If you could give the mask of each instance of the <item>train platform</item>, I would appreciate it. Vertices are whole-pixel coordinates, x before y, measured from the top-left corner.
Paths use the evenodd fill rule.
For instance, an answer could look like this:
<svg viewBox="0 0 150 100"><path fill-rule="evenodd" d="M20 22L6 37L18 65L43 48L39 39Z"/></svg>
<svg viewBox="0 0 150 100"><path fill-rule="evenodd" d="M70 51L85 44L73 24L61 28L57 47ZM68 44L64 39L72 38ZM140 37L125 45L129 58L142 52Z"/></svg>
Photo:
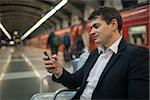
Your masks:
<svg viewBox="0 0 150 100"><path fill-rule="evenodd" d="M46 75L50 75L50 76L52 75L45 70L44 65L42 58L44 56L43 52L46 50L29 47L17 47L19 48L12 47L8 47L10 48L6 48L0 49L0 100L30 100L33 95L39 92L41 79ZM52 92L57 91L55 90L65 87L60 84L56 83L51 80L51 77L50 77L44 81L44 92ZM64 68L70 72L72 73L73 71L72 63L70 62L65 62L63 58L63 54L62 53L58 53L59 59L61 62L61 64L65 66ZM45 51L49 52L48 50Z"/></svg>

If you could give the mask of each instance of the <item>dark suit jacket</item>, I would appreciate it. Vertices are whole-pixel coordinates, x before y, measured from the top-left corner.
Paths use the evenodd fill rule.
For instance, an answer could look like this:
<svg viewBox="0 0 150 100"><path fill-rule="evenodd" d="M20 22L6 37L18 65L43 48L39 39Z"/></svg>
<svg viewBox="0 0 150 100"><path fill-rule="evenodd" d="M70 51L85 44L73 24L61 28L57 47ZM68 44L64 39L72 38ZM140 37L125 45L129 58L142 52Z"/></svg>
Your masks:
<svg viewBox="0 0 150 100"><path fill-rule="evenodd" d="M92 95L92 99L116 99L141 99L148 99L149 97L149 50L145 48L136 46L128 43L126 42L122 39L119 45L119 49L117 54L113 54L113 55L108 63L105 68L94 91ZM61 83L65 86L72 89L76 89L78 88L77 92L73 99L79 99L87 83L87 79L90 71L97 59L97 49L95 49L95 50L91 52L86 62L82 68L80 70L73 74L68 73L64 68L63 73L63 75L59 78L57 80L53 74L53 80L57 82Z"/></svg>

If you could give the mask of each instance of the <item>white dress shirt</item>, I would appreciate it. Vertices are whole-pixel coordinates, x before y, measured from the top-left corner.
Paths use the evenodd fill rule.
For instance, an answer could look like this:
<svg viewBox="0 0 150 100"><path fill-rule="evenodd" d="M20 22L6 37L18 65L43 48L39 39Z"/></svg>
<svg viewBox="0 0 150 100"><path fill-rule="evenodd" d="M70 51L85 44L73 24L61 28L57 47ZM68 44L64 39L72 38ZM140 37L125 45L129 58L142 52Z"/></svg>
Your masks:
<svg viewBox="0 0 150 100"><path fill-rule="evenodd" d="M91 70L87 79L88 82L80 98L80 100L91 100L92 94L97 85L97 84L102 73L104 69L109 61L113 54L113 53L117 54L118 50L118 46L121 40L122 36L120 38L108 48L105 50L102 48L98 47L98 51L99 53L102 52L100 56L98 58L95 64L94 65L94 66Z"/></svg>

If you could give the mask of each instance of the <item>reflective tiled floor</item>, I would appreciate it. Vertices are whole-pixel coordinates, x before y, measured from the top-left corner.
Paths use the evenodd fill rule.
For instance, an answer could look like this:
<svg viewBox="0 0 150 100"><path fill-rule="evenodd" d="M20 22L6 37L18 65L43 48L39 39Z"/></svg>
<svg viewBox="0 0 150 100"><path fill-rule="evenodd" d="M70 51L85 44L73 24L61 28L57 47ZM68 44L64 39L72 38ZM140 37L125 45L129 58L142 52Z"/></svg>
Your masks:
<svg viewBox="0 0 150 100"><path fill-rule="evenodd" d="M30 100L33 94L39 93L41 78L46 75L50 75L44 68L44 64L42 60L43 52L45 50L29 47L21 47L17 48L13 47L8 47L10 48L6 48L0 49L0 100ZM59 84L52 81L50 76L49 78L45 80L44 85L44 92L53 92L62 87L64 87L63 86ZM65 69L71 72L74 71L70 62L64 62L63 57L61 53L58 53L59 57L59 59L64 66L65 64Z"/></svg>

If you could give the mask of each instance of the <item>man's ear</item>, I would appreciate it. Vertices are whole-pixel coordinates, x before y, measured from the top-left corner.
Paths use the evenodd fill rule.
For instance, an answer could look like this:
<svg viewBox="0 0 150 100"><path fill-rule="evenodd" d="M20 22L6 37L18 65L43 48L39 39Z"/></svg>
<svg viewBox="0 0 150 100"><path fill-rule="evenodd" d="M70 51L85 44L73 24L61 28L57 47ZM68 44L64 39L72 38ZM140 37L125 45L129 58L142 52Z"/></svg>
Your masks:
<svg viewBox="0 0 150 100"><path fill-rule="evenodd" d="M118 29L118 23L116 19L112 19L111 23L112 25L112 29L113 31L117 29Z"/></svg>

